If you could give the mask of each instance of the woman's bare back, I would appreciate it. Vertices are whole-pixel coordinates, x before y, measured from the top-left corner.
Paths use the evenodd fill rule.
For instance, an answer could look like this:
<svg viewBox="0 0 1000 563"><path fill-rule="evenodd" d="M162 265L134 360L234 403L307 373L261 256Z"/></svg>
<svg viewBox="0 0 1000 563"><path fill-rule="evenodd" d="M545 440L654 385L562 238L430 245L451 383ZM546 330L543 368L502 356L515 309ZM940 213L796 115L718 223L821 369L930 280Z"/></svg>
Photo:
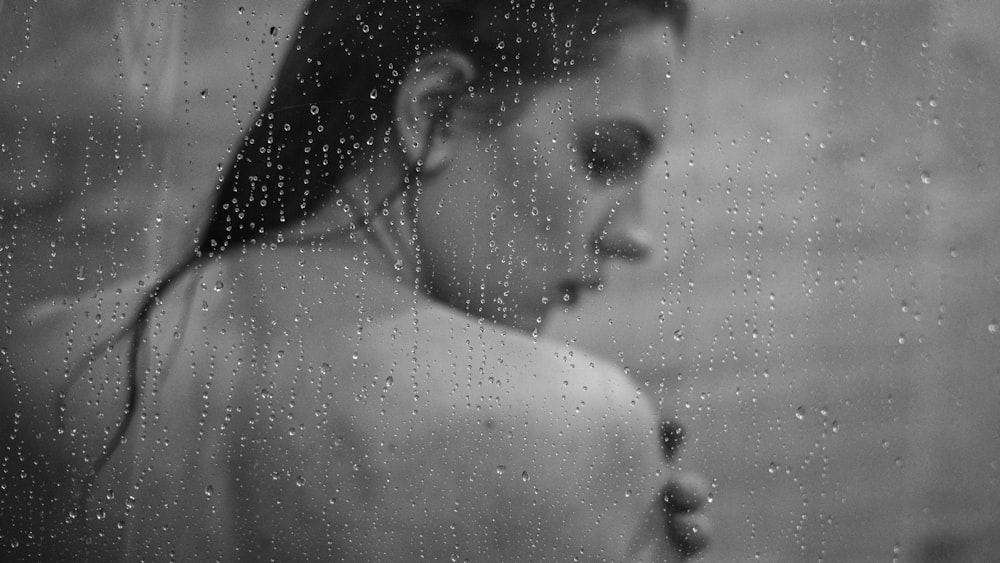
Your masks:
<svg viewBox="0 0 1000 563"><path fill-rule="evenodd" d="M493 553L498 560L568 560L636 560L668 554L657 493L666 479L651 410L622 373L581 353L457 312L408 290L381 267L382 260L361 244L352 251L287 246L272 250L254 250L194 269L175 284L152 315L140 364L142 400L131 428L92 492L91 505L111 549L132 557L175 557L179 559L331 559L348 561L471 558Z"/></svg>

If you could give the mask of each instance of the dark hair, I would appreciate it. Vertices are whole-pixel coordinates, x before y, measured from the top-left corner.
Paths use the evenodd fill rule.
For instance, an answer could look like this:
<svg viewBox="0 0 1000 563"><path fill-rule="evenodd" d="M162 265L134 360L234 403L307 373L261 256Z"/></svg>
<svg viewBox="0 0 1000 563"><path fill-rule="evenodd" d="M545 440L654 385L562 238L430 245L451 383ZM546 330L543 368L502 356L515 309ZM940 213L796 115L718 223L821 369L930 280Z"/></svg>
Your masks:
<svg viewBox="0 0 1000 563"><path fill-rule="evenodd" d="M529 85L542 80L563 66L581 62L582 47L595 35L607 35L619 30L624 23L620 15L631 9L642 15L661 15L680 36L687 23L687 3L683 0L507 0L445 0L417 2L406 0L313 0L305 11L295 44L285 60L267 105L245 137L221 185L208 226L202 235L199 250L209 252L248 241L288 221L297 220L320 201L338 192L338 182L391 125L391 102L405 72L419 56L444 47L468 54L478 70L478 80L471 88L488 92L491 87L503 86L514 77Z"/></svg>
<svg viewBox="0 0 1000 563"><path fill-rule="evenodd" d="M586 46L595 37L608 36L644 16L662 16L678 37L682 37L689 17L686 0L470 0L429 0L418 3L407 0L313 0L304 12L295 42L282 66L264 110L247 133L222 182L208 224L191 256L168 272L149 291L134 320L128 364L129 382L124 415L111 444L95 467L94 477L120 444L138 403L138 356L151 311L164 290L201 257L217 254L303 217L309 210L338 191L338 183L344 173L358 165L377 135L391 127L391 101L405 72L421 55L445 48L466 53L477 66L478 78L469 88L487 95L518 85L540 84L560 70L585 63Z"/></svg>

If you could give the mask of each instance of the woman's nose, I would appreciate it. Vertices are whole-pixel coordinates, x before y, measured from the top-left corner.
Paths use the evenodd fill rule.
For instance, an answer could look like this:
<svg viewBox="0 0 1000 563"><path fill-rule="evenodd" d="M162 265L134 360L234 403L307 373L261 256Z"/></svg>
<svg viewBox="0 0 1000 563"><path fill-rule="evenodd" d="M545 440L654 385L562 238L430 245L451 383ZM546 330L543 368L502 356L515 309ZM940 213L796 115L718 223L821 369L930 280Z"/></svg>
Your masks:
<svg viewBox="0 0 1000 563"><path fill-rule="evenodd" d="M642 260L649 256L652 246L650 235L643 226L640 196L640 186L635 186L624 201L620 201L610 212L601 232L597 236L594 242L595 253L599 256L635 261Z"/></svg>
<svg viewBox="0 0 1000 563"><path fill-rule="evenodd" d="M619 219L608 224L603 232L596 238L594 246L597 256L636 261L645 259L651 252L651 244L649 235L638 223L636 219L631 217L624 221Z"/></svg>

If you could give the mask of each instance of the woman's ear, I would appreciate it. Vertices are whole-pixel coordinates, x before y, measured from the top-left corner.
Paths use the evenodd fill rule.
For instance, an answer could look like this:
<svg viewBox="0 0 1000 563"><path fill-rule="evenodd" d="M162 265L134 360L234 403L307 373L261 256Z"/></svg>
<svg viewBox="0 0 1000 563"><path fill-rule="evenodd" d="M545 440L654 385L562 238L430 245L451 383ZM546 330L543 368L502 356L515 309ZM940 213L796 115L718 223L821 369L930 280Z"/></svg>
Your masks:
<svg viewBox="0 0 1000 563"><path fill-rule="evenodd" d="M453 107L475 74L474 66L468 55L446 50L421 57L407 72L394 100L395 127L407 165L412 167L418 164L424 172L437 172L450 161L456 149L448 129Z"/></svg>

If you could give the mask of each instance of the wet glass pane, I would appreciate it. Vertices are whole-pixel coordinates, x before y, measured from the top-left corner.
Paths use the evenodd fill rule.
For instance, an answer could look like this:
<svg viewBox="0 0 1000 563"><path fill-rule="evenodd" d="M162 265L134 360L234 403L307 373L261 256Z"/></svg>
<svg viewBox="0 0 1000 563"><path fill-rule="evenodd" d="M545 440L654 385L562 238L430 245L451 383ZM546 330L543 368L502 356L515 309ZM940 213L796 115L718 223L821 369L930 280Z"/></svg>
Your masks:
<svg viewBox="0 0 1000 563"><path fill-rule="evenodd" d="M690 1L685 15L676 2L301 2L0 2L0 432L0 552L5 560L127 559L540 560L677 560L693 550L705 561L989 561L999 557L1000 253L997 123L1000 118L1000 8L942 0Z"/></svg>

